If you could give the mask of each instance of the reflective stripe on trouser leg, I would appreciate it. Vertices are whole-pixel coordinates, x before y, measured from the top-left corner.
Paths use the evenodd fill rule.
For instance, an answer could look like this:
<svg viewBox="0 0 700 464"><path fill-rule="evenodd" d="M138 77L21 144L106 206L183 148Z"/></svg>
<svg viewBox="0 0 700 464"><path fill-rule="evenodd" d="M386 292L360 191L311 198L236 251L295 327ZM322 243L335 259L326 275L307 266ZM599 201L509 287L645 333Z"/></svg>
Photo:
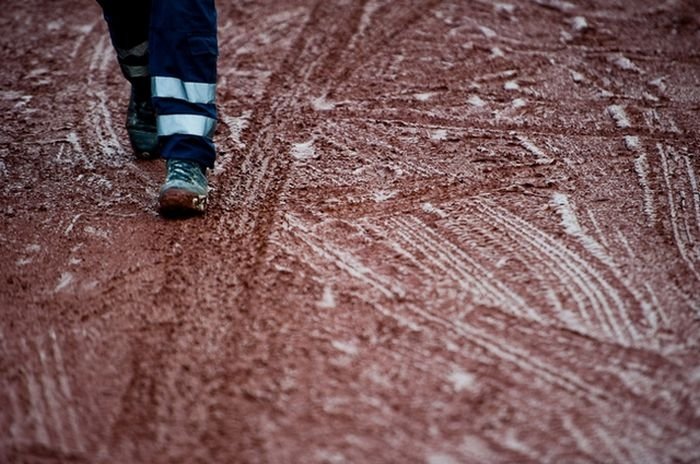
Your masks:
<svg viewBox="0 0 700 464"><path fill-rule="evenodd" d="M103 9L104 17L108 25L112 43L116 51L121 70L125 77L133 83L140 78L149 76L148 64L149 60L148 51L148 40L152 6L150 0L97 0ZM138 82L144 93L148 90L149 83Z"/></svg>
<svg viewBox="0 0 700 464"><path fill-rule="evenodd" d="M151 25L149 40L149 63L155 108L158 115L157 121L161 152L163 158L192 160L211 168L215 158L215 150L212 140L216 119L215 95L218 48L216 33L216 10L214 0L152 0Z"/></svg>
<svg viewBox="0 0 700 464"><path fill-rule="evenodd" d="M171 115L158 115L157 122L158 135L162 137L177 134L197 136L212 139L216 124L216 120L205 116L189 114L175 114Z"/></svg>
<svg viewBox="0 0 700 464"><path fill-rule="evenodd" d="M148 58L148 41L144 41L141 43L128 49L117 47L115 47L117 54L119 64L124 75L130 80L143 77L149 77Z"/></svg>
<svg viewBox="0 0 700 464"><path fill-rule="evenodd" d="M115 48L119 59L124 59L128 57L146 57L148 50L148 42L147 40L137 45L127 49L116 46Z"/></svg>
<svg viewBox="0 0 700 464"><path fill-rule="evenodd" d="M215 100L216 90L216 85L214 84L199 82L189 82L173 77L156 76L152 78L153 97L170 98L186 101L190 103L209 104L213 104Z"/></svg>
<svg viewBox="0 0 700 464"><path fill-rule="evenodd" d="M144 77L149 77L149 70L147 65L128 65L120 62L120 66L124 75L129 81L135 78Z"/></svg>

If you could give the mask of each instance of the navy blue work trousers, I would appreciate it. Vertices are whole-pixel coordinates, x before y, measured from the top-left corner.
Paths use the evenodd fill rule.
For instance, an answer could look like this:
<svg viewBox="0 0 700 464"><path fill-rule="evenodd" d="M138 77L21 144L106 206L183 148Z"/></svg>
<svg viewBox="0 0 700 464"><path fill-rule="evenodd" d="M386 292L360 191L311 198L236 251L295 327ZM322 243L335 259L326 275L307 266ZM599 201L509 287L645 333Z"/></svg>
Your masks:
<svg viewBox="0 0 700 464"><path fill-rule="evenodd" d="M213 137L217 117L215 101L216 91L216 72L218 51L215 0L97 0L102 7L122 72L131 83L134 91L144 96L151 95L157 117L157 125L162 157L195 161L209 168L213 167L215 156Z"/></svg>

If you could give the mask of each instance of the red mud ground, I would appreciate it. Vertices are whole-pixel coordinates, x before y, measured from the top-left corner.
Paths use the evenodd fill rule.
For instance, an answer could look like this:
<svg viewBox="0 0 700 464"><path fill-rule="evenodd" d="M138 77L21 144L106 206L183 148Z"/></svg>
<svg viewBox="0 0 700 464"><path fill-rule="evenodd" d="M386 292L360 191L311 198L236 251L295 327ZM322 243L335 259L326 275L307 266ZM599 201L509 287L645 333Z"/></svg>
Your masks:
<svg viewBox="0 0 700 464"><path fill-rule="evenodd" d="M220 123L216 138L220 153L209 215L186 221L165 221L153 212L164 163L135 161L129 152L122 123L127 93L94 1L14 0L2 3L0 47L0 218L0 462L21 463L511 463L700 463L700 7L696 1L571 0L437 1L242 1L220 4Z"/></svg>

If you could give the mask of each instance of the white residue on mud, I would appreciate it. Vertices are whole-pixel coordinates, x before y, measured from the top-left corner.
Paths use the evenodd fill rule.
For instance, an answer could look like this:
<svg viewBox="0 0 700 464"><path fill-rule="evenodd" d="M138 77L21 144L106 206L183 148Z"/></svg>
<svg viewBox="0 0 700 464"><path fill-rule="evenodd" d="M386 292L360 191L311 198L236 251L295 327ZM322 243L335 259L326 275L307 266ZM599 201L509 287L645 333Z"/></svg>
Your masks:
<svg viewBox="0 0 700 464"><path fill-rule="evenodd" d="M482 34L487 38L495 38L498 34L493 30L487 27L483 26L479 26L479 29Z"/></svg>
<svg viewBox="0 0 700 464"><path fill-rule="evenodd" d="M9 90L11 91L0 91L0 99L5 100L16 101L14 107L15 109L23 107L27 105L31 101L33 97L31 95L27 95L19 92Z"/></svg>
<svg viewBox="0 0 700 464"><path fill-rule="evenodd" d="M455 392L460 392L466 390L474 390L476 386L476 378L473 374L457 369L449 373L448 379L451 383Z"/></svg>
<svg viewBox="0 0 700 464"><path fill-rule="evenodd" d="M476 107L482 107L486 106L486 102L477 95L473 95L468 99L468 103Z"/></svg>
<svg viewBox="0 0 700 464"><path fill-rule="evenodd" d="M504 89L507 90L516 90L520 89L520 87L516 80L510 80L512 81L507 81L504 85Z"/></svg>
<svg viewBox="0 0 700 464"><path fill-rule="evenodd" d="M527 104L526 100L521 98L515 98L511 103L514 108L521 108L526 106Z"/></svg>
<svg viewBox="0 0 700 464"><path fill-rule="evenodd" d="M83 149L81 145L80 140L76 132L72 131L66 135L66 140L71 146L71 148L75 154L81 157L85 157Z"/></svg>
<svg viewBox="0 0 700 464"><path fill-rule="evenodd" d="M391 191L382 190L378 191L373 194L373 198L375 202L383 202L392 198L396 196L398 192L392 191Z"/></svg>
<svg viewBox="0 0 700 464"><path fill-rule="evenodd" d="M431 203L427 202L426 202L421 205L422 210L428 213L437 215L441 218L446 218L447 214L442 210L436 207Z"/></svg>
<svg viewBox="0 0 700 464"><path fill-rule="evenodd" d="M665 83L664 82L664 77L660 77L649 81L649 85L656 87L659 91L664 92L666 91L667 87Z"/></svg>
<svg viewBox="0 0 700 464"><path fill-rule="evenodd" d="M63 20L58 19L60 20L56 20L50 21L46 24L47 30L52 32L60 30L64 25L64 24Z"/></svg>
<svg viewBox="0 0 700 464"><path fill-rule="evenodd" d="M38 78L50 73L49 69L45 67L39 67L41 68L36 68L30 71L25 77L25 78L29 79L33 79Z"/></svg>
<svg viewBox="0 0 700 464"><path fill-rule="evenodd" d="M352 40L352 44L354 47L354 41L359 37L363 36L365 32L370 25L372 20L372 17L377 10L382 6L380 2L374 1L367 1L364 6L362 17L361 17L359 26L355 35Z"/></svg>
<svg viewBox="0 0 700 464"><path fill-rule="evenodd" d="M84 230L86 233L105 240L109 240L109 232L106 231L89 225L84 228Z"/></svg>
<svg viewBox="0 0 700 464"><path fill-rule="evenodd" d="M75 225L82 215L82 213L79 213L74 216L67 227L66 228L63 235L67 236L71 233L75 226Z"/></svg>
<svg viewBox="0 0 700 464"><path fill-rule="evenodd" d="M558 0L535 0L535 3L547 8L553 9L564 12L574 9L577 6L574 4L566 1Z"/></svg>
<svg viewBox="0 0 700 464"><path fill-rule="evenodd" d="M581 32L585 30L589 27L586 18L581 16L576 16L571 20L572 28L577 32Z"/></svg>
<svg viewBox="0 0 700 464"><path fill-rule="evenodd" d="M513 14L515 11L515 5L507 3L503 3L498 2L494 3L494 9L496 13L502 13Z"/></svg>
<svg viewBox="0 0 700 464"><path fill-rule="evenodd" d="M329 111L335 109L336 103L327 99L326 96L321 96L312 99L311 102L313 108L317 111Z"/></svg>
<svg viewBox="0 0 700 464"><path fill-rule="evenodd" d="M624 137L624 139L625 145L628 150L633 151L638 151L640 148L640 141L638 136L634 136L628 135Z"/></svg>
<svg viewBox="0 0 700 464"><path fill-rule="evenodd" d="M58 282L54 290L54 292L58 292L64 289L70 285L74 280L74 277L72 273L68 272L63 272L60 277Z"/></svg>
<svg viewBox="0 0 700 464"><path fill-rule="evenodd" d="M619 68L623 70L630 71L640 71L638 67L628 58L623 55L614 55L608 59Z"/></svg>
<svg viewBox="0 0 700 464"><path fill-rule="evenodd" d="M242 140L243 131L249 126L249 122L252 115L252 110L247 110L238 116L232 116L222 115L221 118L229 131L228 139L235 144L237 148L241 149L245 148L246 144ZM220 156L214 169L214 174L217 175L224 171L229 162L231 161L232 157L227 154L222 153L222 156Z"/></svg>
<svg viewBox="0 0 700 464"><path fill-rule="evenodd" d="M317 302L317 307L323 309L331 309L336 307L336 303L334 294L331 285L325 285L324 287L323 294L320 301Z"/></svg>
<svg viewBox="0 0 700 464"><path fill-rule="evenodd" d="M412 96L416 99L416 100L425 102L426 101L430 100L437 93L433 92L425 92L421 93L417 93Z"/></svg>
<svg viewBox="0 0 700 464"><path fill-rule="evenodd" d="M631 127L631 123L623 106L619 105L612 105L607 107L607 111L614 121L618 128L622 129Z"/></svg>
<svg viewBox="0 0 700 464"><path fill-rule="evenodd" d="M72 26L72 29L82 35L85 35L89 33L94 27L95 23L90 23L92 24L87 24L75 26Z"/></svg>
<svg viewBox="0 0 700 464"><path fill-rule="evenodd" d="M645 91L642 96L643 96L643 98L647 100L655 103L660 101L660 99L656 96L650 93Z"/></svg>
<svg viewBox="0 0 700 464"><path fill-rule="evenodd" d="M443 129L436 129L430 133L430 139L436 141L442 141L446 139L448 135L448 134L447 130Z"/></svg>
<svg viewBox="0 0 700 464"><path fill-rule="evenodd" d="M26 252L29 253L36 253L40 252L42 248L41 247L39 244L29 244L25 249Z"/></svg>
<svg viewBox="0 0 700 464"><path fill-rule="evenodd" d="M554 193L552 197L552 203L559 214L561 218L561 223L567 233L580 241L580 242L590 253L601 261L610 266L614 265L611 259L599 242L585 232L581 226L578 220L575 212L569 201L569 197L561 193Z"/></svg>
<svg viewBox="0 0 700 464"><path fill-rule="evenodd" d="M551 164L554 160L548 156L537 146L533 142L527 138L523 136L518 136L517 138L523 148L524 148L533 155L535 156L537 164Z"/></svg>
<svg viewBox="0 0 700 464"><path fill-rule="evenodd" d="M634 161L635 170L643 193L643 208L649 224L654 222L656 218L653 195L653 191L648 179L649 170L649 166L646 153L642 153Z"/></svg>
<svg viewBox="0 0 700 464"><path fill-rule="evenodd" d="M475 82L480 82L496 80L509 79L518 75L518 71L514 69L509 69L507 70L484 74L475 78Z"/></svg>
<svg viewBox="0 0 700 464"><path fill-rule="evenodd" d="M241 139L243 131L248 127L250 118L252 114L252 111L248 110L243 112L240 116L233 117L222 115L222 120L228 126L230 140L234 142L239 148L244 148L245 146Z"/></svg>
<svg viewBox="0 0 700 464"><path fill-rule="evenodd" d="M495 58L500 58L505 57L505 54L501 48L497 47L493 47L492 49L491 47L491 52L490 56L492 59Z"/></svg>
<svg viewBox="0 0 700 464"><path fill-rule="evenodd" d="M316 153L314 145L314 140L312 139L306 142L294 144L292 145L291 154L295 159L302 160L307 160L316 157Z"/></svg>
<svg viewBox="0 0 700 464"><path fill-rule="evenodd" d="M331 344L335 349L344 353L348 355L352 356L356 355L359 351L357 345L351 342L345 342L336 340L332 340Z"/></svg>
<svg viewBox="0 0 700 464"><path fill-rule="evenodd" d="M644 110L643 116L647 125L650 127L659 127L666 131L672 132L678 134L682 133L676 122L668 111L660 112L653 108L649 108Z"/></svg>

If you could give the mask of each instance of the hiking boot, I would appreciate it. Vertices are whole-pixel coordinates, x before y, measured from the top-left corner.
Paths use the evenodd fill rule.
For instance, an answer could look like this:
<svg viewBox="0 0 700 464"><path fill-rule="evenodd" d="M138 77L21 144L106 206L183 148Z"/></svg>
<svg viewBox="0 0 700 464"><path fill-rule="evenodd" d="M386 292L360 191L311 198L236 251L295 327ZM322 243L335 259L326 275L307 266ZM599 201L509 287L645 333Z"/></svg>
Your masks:
<svg viewBox="0 0 700 464"><path fill-rule="evenodd" d="M127 118L126 127L131 145L136 157L140 159L153 159L158 157L158 141L156 125L156 115L149 95L139 98L136 92L132 89L131 96L127 112Z"/></svg>
<svg viewBox="0 0 700 464"><path fill-rule="evenodd" d="M159 201L159 209L161 214L168 216L199 214L203 213L207 205L208 185L204 168L197 162L173 159L167 159L167 170L165 182L160 190Z"/></svg>

